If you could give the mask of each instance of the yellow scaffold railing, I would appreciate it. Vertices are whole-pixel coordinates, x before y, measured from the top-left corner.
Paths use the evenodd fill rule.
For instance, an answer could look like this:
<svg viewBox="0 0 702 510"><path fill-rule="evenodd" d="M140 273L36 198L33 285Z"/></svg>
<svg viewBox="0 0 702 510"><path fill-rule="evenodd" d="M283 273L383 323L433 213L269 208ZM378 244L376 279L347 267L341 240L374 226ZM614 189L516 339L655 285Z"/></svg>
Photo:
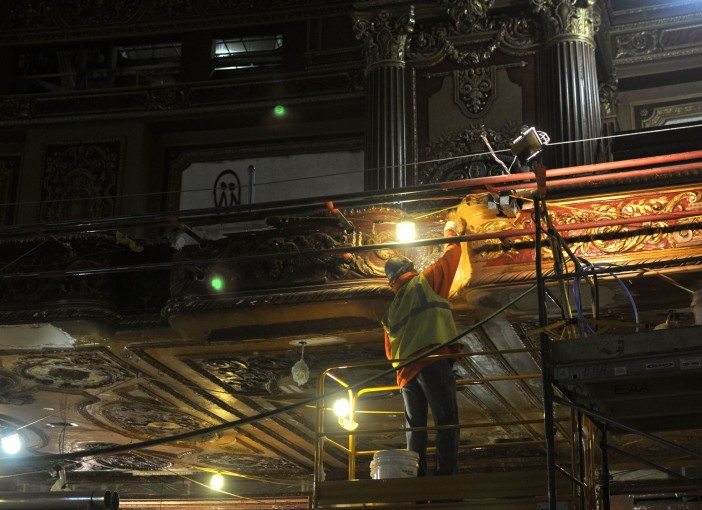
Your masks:
<svg viewBox="0 0 702 510"><path fill-rule="evenodd" d="M398 386L378 386L357 389L338 375L339 371L377 366L386 368L389 362L402 362L406 359L395 359L364 362L328 368L320 374L318 379L317 392L319 399L316 407L317 415L315 465L315 480L322 480L324 449L326 444L348 455L348 480L356 479L356 462L358 456L372 456L377 450L357 450L357 436L381 435L388 432L397 433L420 430L435 430L455 427L454 425L407 428L377 429L357 430L358 424L354 419L354 413L373 414L401 414L397 411L374 410L358 411L358 403L364 396L399 390ZM328 378L348 391L348 408L344 417L339 419L340 424L346 431L325 431L324 411L329 409L323 397ZM541 373L527 373L523 374L504 375L474 379L460 379L456 381L457 387L462 387L508 381L541 380ZM462 429L539 424L543 424L543 418L506 421L494 421L474 423L459 423L458 428ZM538 350L523 348L428 356L432 358L453 358L477 356L494 356L507 354L528 353L538 352ZM346 446L339 441L345 436L347 440Z"/></svg>

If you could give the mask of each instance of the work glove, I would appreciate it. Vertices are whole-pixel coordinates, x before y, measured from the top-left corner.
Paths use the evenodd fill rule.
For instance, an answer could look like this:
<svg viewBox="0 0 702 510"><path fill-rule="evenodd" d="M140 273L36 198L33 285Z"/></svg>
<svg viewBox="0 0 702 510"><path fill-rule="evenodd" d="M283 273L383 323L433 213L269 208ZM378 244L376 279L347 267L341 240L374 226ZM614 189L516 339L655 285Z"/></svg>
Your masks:
<svg viewBox="0 0 702 510"><path fill-rule="evenodd" d="M444 233L448 230L453 230L459 236L464 234L466 229L464 220L461 218L457 218L455 219L451 219L447 221L444 227Z"/></svg>

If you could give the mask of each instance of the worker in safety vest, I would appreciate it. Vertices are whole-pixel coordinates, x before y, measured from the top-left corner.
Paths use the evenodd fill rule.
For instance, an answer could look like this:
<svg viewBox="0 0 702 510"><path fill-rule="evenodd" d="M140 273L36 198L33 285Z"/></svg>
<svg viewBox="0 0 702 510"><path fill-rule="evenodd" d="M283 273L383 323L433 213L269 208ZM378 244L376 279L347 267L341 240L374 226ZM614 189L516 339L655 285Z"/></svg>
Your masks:
<svg viewBox="0 0 702 510"><path fill-rule="evenodd" d="M444 343L456 336L457 332L448 300L448 294L461 257L461 249L459 243L449 243L442 257L419 274L415 269L412 261L404 257L394 257L388 260L385 266L385 272L395 297L382 321L385 331L385 348L388 359L398 359L415 357L438 344ZM458 425L458 415L455 380L452 372L453 358L426 358L397 370L397 383L400 387L404 402L407 427L426 427L428 408L432 411L435 425ZM447 428L436 430L436 475L450 475L458 472L459 428ZM407 448L419 455L418 476L425 476L427 471L426 451L428 431L409 431L407 435ZM460 235L465 229L463 222L447 221L444 230L444 237ZM440 349L433 354L448 354L461 350L457 343Z"/></svg>

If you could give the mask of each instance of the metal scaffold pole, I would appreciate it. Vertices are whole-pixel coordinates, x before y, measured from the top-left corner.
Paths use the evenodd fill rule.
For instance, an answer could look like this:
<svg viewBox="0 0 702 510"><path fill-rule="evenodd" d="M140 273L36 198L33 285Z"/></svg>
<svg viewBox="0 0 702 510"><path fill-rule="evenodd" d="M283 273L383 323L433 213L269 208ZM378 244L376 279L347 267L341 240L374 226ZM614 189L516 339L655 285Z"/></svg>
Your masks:
<svg viewBox="0 0 702 510"><path fill-rule="evenodd" d="M550 351L549 338L545 329L547 325L546 294L545 282L542 271L542 258L541 253L543 229L542 224L542 196L537 193L534 201L535 223L535 264L537 283L537 295L540 329L540 341L544 411L544 425L546 448L547 474L547 485L549 510L556 510L556 482L555 477L556 471L554 435L553 397L552 377L550 367Z"/></svg>

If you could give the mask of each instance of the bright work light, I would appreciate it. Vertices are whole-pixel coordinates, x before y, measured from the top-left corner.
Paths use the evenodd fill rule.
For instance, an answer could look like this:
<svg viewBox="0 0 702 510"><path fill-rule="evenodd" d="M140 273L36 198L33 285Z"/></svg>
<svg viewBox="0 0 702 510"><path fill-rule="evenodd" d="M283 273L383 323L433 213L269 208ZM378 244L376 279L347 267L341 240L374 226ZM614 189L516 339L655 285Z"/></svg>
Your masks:
<svg viewBox="0 0 702 510"><path fill-rule="evenodd" d="M396 229L396 234L398 242L409 242L415 240L416 236L416 227L414 222L409 221L405 221L397 224Z"/></svg>
<svg viewBox="0 0 702 510"><path fill-rule="evenodd" d="M4 431L1 439L0 439L2 448L5 453L9 455L17 454L20 450L22 445L20 437L16 431Z"/></svg>
<svg viewBox="0 0 702 510"><path fill-rule="evenodd" d="M210 487L215 490L220 490L223 488L224 484L224 478L220 473L216 473L212 475L212 476L209 483Z"/></svg>
<svg viewBox="0 0 702 510"><path fill-rule="evenodd" d="M337 417L342 418L348 417L350 410L350 403L346 398L341 398L334 402L332 409L334 413Z"/></svg>

